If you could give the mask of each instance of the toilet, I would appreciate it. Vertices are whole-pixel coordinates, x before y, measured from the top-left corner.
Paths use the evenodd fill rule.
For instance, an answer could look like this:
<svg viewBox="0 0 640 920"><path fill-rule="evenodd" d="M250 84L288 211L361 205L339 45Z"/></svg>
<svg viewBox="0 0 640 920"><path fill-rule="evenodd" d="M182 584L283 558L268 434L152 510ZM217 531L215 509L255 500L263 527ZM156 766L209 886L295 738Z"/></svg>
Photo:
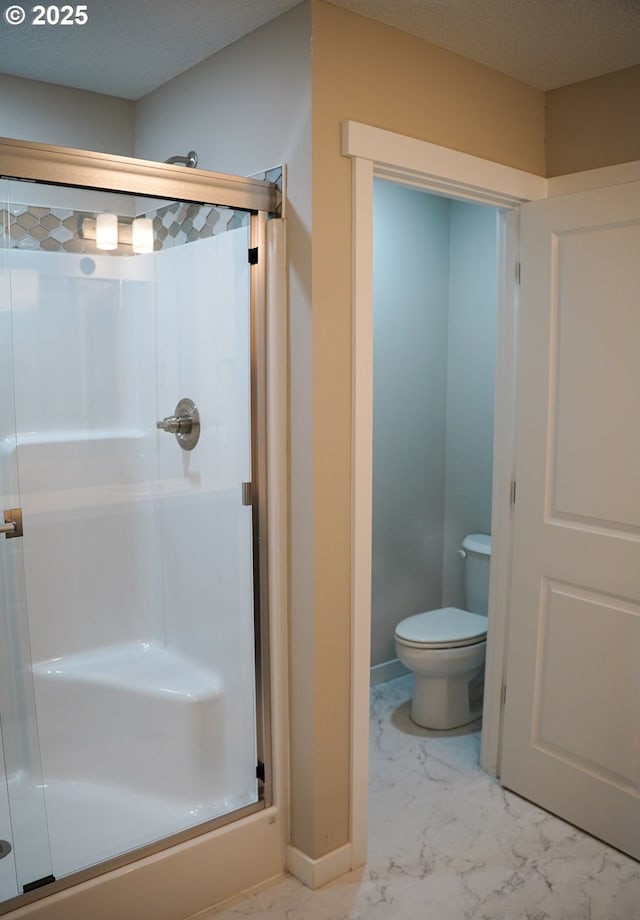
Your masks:
<svg viewBox="0 0 640 920"><path fill-rule="evenodd" d="M472 722L480 716L480 706L471 704L469 687L470 682L481 674L485 663L491 536L483 534L473 534L465 537L460 552L464 559L465 602L468 609L448 607L415 614L403 620L397 625L394 638L397 655L402 664L415 673L415 683L410 713L412 721L425 728L444 730L455 728Z"/></svg>

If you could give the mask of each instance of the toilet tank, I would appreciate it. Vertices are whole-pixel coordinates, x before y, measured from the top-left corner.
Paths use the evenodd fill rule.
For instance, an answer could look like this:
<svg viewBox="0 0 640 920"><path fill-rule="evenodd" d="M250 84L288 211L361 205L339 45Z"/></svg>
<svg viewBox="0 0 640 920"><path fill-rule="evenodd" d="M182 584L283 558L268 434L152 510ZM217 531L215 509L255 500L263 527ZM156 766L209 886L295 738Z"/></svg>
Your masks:
<svg viewBox="0 0 640 920"><path fill-rule="evenodd" d="M464 574L466 610L487 616L488 607L490 559L491 553L491 536L484 534L471 534L464 538L462 545L465 557Z"/></svg>

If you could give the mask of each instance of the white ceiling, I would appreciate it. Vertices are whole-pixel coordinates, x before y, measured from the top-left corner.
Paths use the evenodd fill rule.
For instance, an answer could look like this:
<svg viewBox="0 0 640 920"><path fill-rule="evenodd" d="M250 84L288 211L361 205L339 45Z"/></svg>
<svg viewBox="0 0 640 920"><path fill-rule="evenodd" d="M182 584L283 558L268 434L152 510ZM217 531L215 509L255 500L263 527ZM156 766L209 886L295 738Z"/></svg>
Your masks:
<svg viewBox="0 0 640 920"><path fill-rule="evenodd" d="M84 26L11 26L0 19L0 68L3 73L89 90L134 100L298 4L301 0L88 0L89 23ZM593 77L640 63L640 0L327 0L333 4L409 32L545 90Z"/></svg>
<svg viewBox="0 0 640 920"><path fill-rule="evenodd" d="M507 74L539 89L546 90L591 78L640 63L640 0L329 0L329 2L396 27Z"/></svg>
<svg viewBox="0 0 640 920"><path fill-rule="evenodd" d="M90 21L84 26L33 26L27 24L10 26L0 19L0 71L7 74L83 89L127 99L137 99L257 28L299 4L302 0L85 0ZM29 0L19 0L21 6L29 10L34 4ZM2 8L14 0L3 0ZM56 0L56 5L63 6L62 0Z"/></svg>

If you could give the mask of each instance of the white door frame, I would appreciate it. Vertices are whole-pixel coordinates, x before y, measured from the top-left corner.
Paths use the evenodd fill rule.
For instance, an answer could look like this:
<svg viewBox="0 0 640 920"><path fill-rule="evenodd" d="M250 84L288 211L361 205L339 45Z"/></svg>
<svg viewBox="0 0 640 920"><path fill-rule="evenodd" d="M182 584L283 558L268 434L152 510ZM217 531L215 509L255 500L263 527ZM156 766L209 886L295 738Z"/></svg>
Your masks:
<svg viewBox="0 0 640 920"><path fill-rule="evenodd" d="M463 200L488 204L501 209L499 241L499 290L492 516L493 526L490 601L482 740L482 767L494 775L498 771L511 539L511 486L514 464L516 295L515 271L518 249L517 206L526 201L547 197L549 184L545 178L463 153L347 120L342 126L342 154L352 158L353 181L352 396L352 440L351 721L350 828L352 869L366 862L369 758L369 704L371 605L373 341L373 181L375 176Z"/></svg>

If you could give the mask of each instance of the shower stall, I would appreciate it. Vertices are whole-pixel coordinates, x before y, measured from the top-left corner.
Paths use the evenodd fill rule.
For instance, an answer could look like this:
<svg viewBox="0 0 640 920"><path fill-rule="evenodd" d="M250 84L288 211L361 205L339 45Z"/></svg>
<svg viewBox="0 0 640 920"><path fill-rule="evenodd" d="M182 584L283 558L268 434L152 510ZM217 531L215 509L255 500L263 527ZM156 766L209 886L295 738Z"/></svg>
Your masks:
<svg viewBox="0 0 640 920"><path fill-rule="evenodd" d="M267 632L264 374L264 259L260 258L267 220L278 206L274 183L12 141L0 143L0 193L0 770L0 911L108 868L264 808L270 801L270 766Z"/></svg>

